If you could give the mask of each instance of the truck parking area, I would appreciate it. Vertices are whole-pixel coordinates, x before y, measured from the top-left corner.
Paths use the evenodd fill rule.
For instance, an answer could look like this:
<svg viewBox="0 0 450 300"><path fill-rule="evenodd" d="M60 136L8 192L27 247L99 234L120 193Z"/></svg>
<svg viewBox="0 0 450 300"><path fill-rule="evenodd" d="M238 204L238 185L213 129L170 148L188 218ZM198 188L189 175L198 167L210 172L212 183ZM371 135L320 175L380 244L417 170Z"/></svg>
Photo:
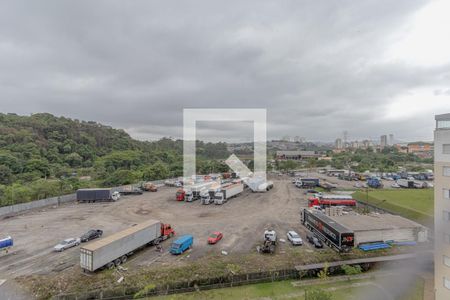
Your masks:
<svg viewBox="0 0 450 300"><path fill-rule="evenodd" d="M147 192L141 195L133 195L125 196L115 202L83 203L69 203L56 207L49 207L6 218L0 221L3 232L14 237L15 247L6 255L0 256L0 273L2 278L12 278L23 275L57 273L72 268L79 268L80 256L80 245L59 253L52 252L53 246L62 240L73 237L77 238L90 229L102 229L105 237L134 225L152 219L173 225L177 236L191 233L194 237L193 250L183 257L167 255L172 239L162 243L163 253L157 252L155 247L148 247L130 257L126 265L133 268L157 263L174 264L181 259L193 260L211 253L243 253L255 251L256 245L262 241L264 230L270 228L276 230L279 238L286 239L286 232L294 229L305 242L300 251L310 251L314 248L306 242L306 228L300 224L299 210L307 206L307 200L303 190L297 188L287 179L274 180L274 188L267 193L252 193L248 188L238 197L232 199L225 205L202 205L200 201L182 202L175 200L176 187L160 187L156 193ZM224 238L216 245L207 245L207 236L215 230L223 232ZM282 252L284 247L293 247L287 242L280 244L277 250Z"/></svg>

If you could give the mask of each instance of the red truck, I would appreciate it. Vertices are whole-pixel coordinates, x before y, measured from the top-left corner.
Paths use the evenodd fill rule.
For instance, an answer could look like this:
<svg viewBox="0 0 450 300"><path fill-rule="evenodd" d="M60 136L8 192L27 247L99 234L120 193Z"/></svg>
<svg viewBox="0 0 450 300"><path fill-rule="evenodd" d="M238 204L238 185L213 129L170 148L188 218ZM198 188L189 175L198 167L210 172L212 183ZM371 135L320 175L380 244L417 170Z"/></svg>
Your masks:
<svg viewBox="0 0 450 300"><path fill-rule="evenodd" d="M315 197L310 197L308 200L308 205L309 207L318 206L356 206L356 200L352 199L323 199Z"/></svg>

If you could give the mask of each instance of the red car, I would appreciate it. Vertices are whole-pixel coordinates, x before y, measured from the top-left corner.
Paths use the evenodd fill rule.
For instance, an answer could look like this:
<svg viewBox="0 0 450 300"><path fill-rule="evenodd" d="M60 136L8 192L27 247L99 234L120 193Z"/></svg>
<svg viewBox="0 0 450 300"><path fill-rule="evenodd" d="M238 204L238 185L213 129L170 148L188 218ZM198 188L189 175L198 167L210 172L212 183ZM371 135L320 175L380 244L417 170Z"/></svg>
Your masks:
<svg viewBox="0 0 450 300"><path fill-rule="evenodd" d="M208 244L215 244L223 238L223 234L221 232L215 231L217 232L213 232L208 238Z"/></svg>

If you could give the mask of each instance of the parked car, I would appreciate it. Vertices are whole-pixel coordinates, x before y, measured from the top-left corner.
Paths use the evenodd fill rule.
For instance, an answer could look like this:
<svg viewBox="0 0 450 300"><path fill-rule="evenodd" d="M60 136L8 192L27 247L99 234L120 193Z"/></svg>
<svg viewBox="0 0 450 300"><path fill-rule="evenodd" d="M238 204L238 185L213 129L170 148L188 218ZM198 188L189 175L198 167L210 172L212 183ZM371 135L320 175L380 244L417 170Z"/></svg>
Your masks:
<svg viewBox="0 0 450 300"><path fill-rule="evenodd" d="M307 236L307 238L308 242L314 245L316 249L317 248L323 248L323 244L313 233L309 233Z"/></svg>
<svg viewBox="0 0 450 300"><path fill-rule="evenodd" d="M84 234L80 237L81 242L87 242L94 239L102 237L103 231L98 229L96 230L90 230Z"/></svg>
<svg viewBox="0 0 450 300"><path fill-rule="evenodd" d="M208 244L215 244L220 241L223 238L223 234L221 232L217 231L211 233L208 238Z"/></svg>
<svg viewBox="0 0 450 300"><path fill-rule="evenodd" d="M394 188L400 188L400 185L397 183L395 182L391 184L391 187Z"/></svg>
<svg viewBox="0 0 450 300"><path fill-rule="evenodd" d="M78 246L81 243L80 238L70 238L62 241L62 242L58 244L54 247L54 251L61 252L72 247Z"/></svg>
<svg viewBox="0 0 450 300"><path fill-rule="evenodd" d="M290 230L292 231L288 231L287 235L287 239L291 242L292 245L301 245L303 244L303 240L301 239L300 235L296 233L297 232Z"/></svg>

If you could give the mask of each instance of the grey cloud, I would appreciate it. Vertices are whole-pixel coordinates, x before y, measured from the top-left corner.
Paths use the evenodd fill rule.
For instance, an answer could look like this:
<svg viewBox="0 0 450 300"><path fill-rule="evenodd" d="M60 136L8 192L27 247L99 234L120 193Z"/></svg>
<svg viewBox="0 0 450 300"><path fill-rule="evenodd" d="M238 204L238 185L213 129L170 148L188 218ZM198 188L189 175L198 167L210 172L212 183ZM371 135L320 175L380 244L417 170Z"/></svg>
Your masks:
<svg viewBox="0 0 450 300"><path fill-rule="evenodd" d="M331 140L348 129L353 137L376 137L388 131L407 138L431 137L433 115L399 122L384 120L381 115L392 99L414 88L447 84L450 66L418 67L380 60L381 55L392 42L391 33L426 3L420 0L387 1L289 1L285 2L237 1L224 3L212 1L179 1L172 3L141 1L126 2L118 1L42 1L38 2L16 1L2 2L0 8L0 110L6 112L29 113L46 111L79 119L94 120L127 130L134 136L143 139L165 136L182 137L182 108L268 108L268 137L278 137L286 134L303 136L316 140ZM224 139L233 138L233 130L245 130L232 125L219 127L209 124L199 131L206 138L224 135Z"/></svg>

